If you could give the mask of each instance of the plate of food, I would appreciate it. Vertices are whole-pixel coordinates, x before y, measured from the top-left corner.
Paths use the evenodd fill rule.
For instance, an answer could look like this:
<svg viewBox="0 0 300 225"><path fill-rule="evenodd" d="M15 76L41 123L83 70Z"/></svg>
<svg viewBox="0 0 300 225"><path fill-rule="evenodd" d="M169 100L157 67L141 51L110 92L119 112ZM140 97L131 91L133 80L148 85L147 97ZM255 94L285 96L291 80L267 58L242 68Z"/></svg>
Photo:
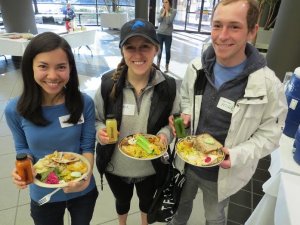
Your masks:
<svg viewBox="0 0 300 225"><path fill-rule="evenodd" d="M225 159L225 153L221 149L223 145L210 135L206 133L200 135L194 136L188 136L179 140L176 145L176 150L177 154L181 159L190 164L195 166L202 167L210 167L218 165Z"/></svg>
<svg viewBox="0 0 300 225"><path fill-rule="evenodd" d="M63 187L67 186L67 183L71 181L79 181L86 178L91 169L89 162L85 157L79 154L71 152L62 152L56 151L51 154L47 155L36 163L33 166L37 174L34 180L34 183L39 186L47 188L54 188Z"/></svg>
<svg viewBox="0 0 300 225"><path fill-rule="evenodd" d="M13 34L9 36L9 39L21 39L22 37L22 35L18 34Z"/></svg>
<svg viewBox="0 0 300 225"><path fill-rule="evenodd" d="M162 156L167 150L167 146L163 145L160 141L160 138L157 136L149 134L134 134L126 137L122 139L119 143L118 147L121 153L130 158L140 160L150 160L158 158Z"/></svg>

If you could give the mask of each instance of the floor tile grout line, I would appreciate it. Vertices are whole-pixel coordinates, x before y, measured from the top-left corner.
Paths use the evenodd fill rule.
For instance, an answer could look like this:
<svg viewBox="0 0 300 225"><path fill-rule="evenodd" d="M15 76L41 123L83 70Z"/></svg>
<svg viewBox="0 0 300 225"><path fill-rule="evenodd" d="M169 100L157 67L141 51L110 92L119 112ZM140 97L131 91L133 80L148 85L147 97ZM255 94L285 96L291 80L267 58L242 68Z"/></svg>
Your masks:
<svg viewBox="0 0 300 225"><path fill-rule="evenodd" d="M253 194L255 194L259 196L263 196L263 195L256 193L251 190L251 191L245 189L241 189L241 190L246 192L249 193L253 192Z"/></svg>
<svg viewBox="0 0 300 225"><path fill-rule="evenodd" d="M16 205L11 207L0 209L0 213L2 211L14 209L18 206ZM30 205L30 201L29 203L23 203L19 204L21 203L18 204L19 208L25 206Z"/></svg>
<svg viewBox="0 0 300 225"><path fill-rule="evenodd" d="M228 222L230 222L235 224L236 225L244 225L233 220L228 219L227 223Z"/></svg>
<svg viewBox="0 0 300 225"><path fill-rule="evenodd" d="M252 209L248 207L234 202L230 201L230 203L243 208L250 209L250 210Z"/></svg>

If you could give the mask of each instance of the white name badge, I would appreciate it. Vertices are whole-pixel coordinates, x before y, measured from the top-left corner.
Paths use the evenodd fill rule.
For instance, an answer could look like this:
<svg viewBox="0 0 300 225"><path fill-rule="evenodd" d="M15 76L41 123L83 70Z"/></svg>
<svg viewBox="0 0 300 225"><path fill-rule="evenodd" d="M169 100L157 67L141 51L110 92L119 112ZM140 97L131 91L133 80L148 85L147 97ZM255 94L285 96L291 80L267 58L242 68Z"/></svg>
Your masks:
<svg viewBox="0 0 300 225"><path fill-rule="evenodd" d="M232 113L234 109L234 105L235 105L234 101L232 101L223 97L222 96L219 100L217 107L218 108L229 113Z"/></svg>
<svg viewBox="0 0 300 225"><path fill-rule="evenodd" d="M295 110L297 106L298 102L299 101L295 99L291 99L291 101L289 105L289 109L290 108L293 110Z"/></svg>
<svg viewBox="0 0 300 225"><path fill-rule="evenodd" d="M132 116L134 115L135 111L135 105L131 104L123 104L123 115Z"/></svg>
<svg viewBox="0 0 300 225"><path fill-rule="evenodd" d="M59 121L60 121L61 128L64 128L73 126L75 125L71 123L67 123L64 121L67 121L69 119L70 115L67 115L59 117ZM82 114L77 124L81 124L84 123L84 119L83 114Z"/></svg>

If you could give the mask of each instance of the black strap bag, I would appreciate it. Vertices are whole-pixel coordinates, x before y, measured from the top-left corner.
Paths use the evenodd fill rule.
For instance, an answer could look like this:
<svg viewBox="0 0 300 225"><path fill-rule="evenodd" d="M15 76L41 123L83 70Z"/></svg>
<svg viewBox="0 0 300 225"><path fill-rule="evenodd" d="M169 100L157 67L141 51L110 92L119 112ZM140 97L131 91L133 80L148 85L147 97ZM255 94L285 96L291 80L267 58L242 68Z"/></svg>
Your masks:
<svg viewBox="0 0 300 225"><path fill-rule="evenodd" d="M148 212L147 220L149 224L156 222L166 222L170 221L176 212L179 204L182 189L185 182L185 175L180 172L179 170L174 167L173 162L175 154L175 146L177 142L177 138L176 138L173 151L168 155L170 155L169 160L169 169L167 177L165 183L161 187L157 189L153 199L153 201Z"/></svg>

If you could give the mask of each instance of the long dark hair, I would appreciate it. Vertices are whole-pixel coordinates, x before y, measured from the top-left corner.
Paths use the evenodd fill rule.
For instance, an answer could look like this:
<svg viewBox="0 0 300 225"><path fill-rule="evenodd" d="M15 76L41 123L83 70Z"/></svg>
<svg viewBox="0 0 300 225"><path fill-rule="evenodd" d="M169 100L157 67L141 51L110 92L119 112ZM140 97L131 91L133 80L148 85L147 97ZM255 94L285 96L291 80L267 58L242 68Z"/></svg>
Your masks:
<svg viewBox="0 0 300 225"><path fill-rule="evenodd" d="M83 111L83 101L81 93L79 89L79 81L73 53L71 48L67 41L58 35L51 32L44 32L33 38L28 45L23 55L21 67L23 82L23 91L18 102L17 111L25 118L35 124L41 126L46 126L49 122L44 117L42 111L42 88L34 81L33 62L34 58L40 53L47 52L57 49L62 49L67 55L70 67L70 78L64 89L65 100L65 104L70 114L70 118L66 122L74 124L78 122Z"/></svg>

